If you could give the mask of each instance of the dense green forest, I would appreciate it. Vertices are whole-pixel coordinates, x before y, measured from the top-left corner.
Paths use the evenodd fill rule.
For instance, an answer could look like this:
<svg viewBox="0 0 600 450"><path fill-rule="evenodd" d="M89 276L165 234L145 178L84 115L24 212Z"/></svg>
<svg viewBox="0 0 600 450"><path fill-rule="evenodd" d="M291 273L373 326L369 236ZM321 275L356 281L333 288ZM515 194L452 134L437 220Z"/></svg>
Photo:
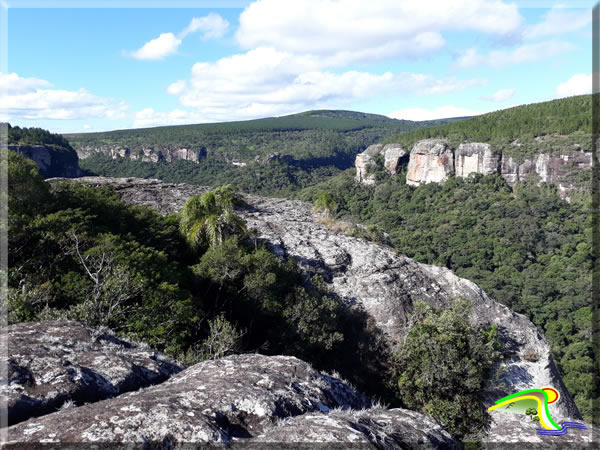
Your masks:
<svg viewBox="0 0 600 450"><path fill-rule="evenodd" d="M410 149L419 139L434 138L448 138L449 142L455 147L464 142L488 142L496 149L522 160L527 156L542 152L551 153L570 152L578 148L591 152L592 136L592 95L583 95L533 104L519 106L485 114L461 121L425 128L388 138L386 142L400 143Z"/></svg>
<svg viewBox="0 0 600 450"><path fill-rule="evenodd" d="M172 126L93 133L65 135L76 149L83 147L119 146L135 152L144 148L165 149L174 149L185 148L193 150L206 149L214 157L222 156L243 161L251 161L257 156L265 156L276 152L291 155L297 158L328 157L335 152L340 153L356 151L365 146L391 136L426 126L430 126L446 122L442 120L417 122L392 119L384 116L349 111L319 110L276 118L269 118L245 121L207 124Z"/></svg>
<svg viewBox="0 0 600 450"><path fill-rule="evenodd" d="M500 175L472 176L467 179L452 177L443 184L432 183L416 188L405 184L405 171L393 177L386 177L374 186L358 185L354 179L354 170L350 169L323 183L300 192L296 197L313 202L326 192L336 205L334 213L338 219L377 226L389 233L393 246L401 253L421 262L448 267L460 276L476 282L491 297L528 316L546 336L564 381L587 420L592 420L593 406L600 398L599 388L593 378L595 357L591 342L592 330L592 218L589 194L579 193L568 203L560 198L556 186L525 183L511 188Z"/></svg>
<svg viewBox="0 0 600 450"><path fill-rule="evenodd" d="M300 189L314 185L338 173L350 166L350 155L312 160L274 160L264 164L252 164L245 167L237 167L218 160L206 159L197 164L189 161L160 162L156 163L133 161L124 158L114 159L101 155L96 155L80 161L80 166L89 172L104 176L117 177L157 178L169 182L217 186L223 184L232 184L244 192L273 196L288 196Z"/></svg>
<svg viewBox="0 0 600 450"><path fill-rule="evenodd" d="M73 150L68 140L62 135L52 133L44 129L39 128L13 127L9 124L7 124L8 134L8 145L34 145L39 144L48 145L56 148L60 148L69 150Z"/></svg>
<svg viewBox="0 0 600 450"><path fill-rule="evenodd" d="M293 259L284 262L256 240L233 208L245 206L230 184L188 199L180 215L162 216L149 208L124 204L110 188L94 188L65 181L45 183L39 175L35 164L14 152L9 152L9 226L8 323L66 318L80 321L90 326L108 326L124 337L145 342L189 364L238 352L296 355L323 370L337 371L364 392L391 404L427 411L460 439L481 433L488 417L482 402L483 383L498 355L495 329L464 328L459 315L430 309L416 312L414 322L429 325L412 329L407 337L405 353L393 355L371 319L330 292L319 275L305 280ZM437 390L405 383L425 360L435 368L443 364L447 389ZM431 323L438 325L437 334L455 346L451 357L436 351L428 357L419 350L431 334ZM408 392L425 401L407 402L403 395ZM444 392L458 392L452 399L444 396ZM472 361L466 374L464 361Z"/></svg>

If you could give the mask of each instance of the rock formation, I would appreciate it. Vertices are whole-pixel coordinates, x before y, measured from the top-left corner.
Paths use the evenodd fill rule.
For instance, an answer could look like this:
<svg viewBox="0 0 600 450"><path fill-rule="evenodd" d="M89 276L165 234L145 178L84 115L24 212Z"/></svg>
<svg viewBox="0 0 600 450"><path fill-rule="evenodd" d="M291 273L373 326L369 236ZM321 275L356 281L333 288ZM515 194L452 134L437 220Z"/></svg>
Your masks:
<svg viewBox="0 0 600 450"><path fill-rule="evenodd" d="M500 167L501 154L497 152L492 151L489 144L485 143L470 143L466 144L460 144L455 154L455 166L456 176L463 177L467 177L472 173L477 173L485 175L493 174L498 172Z"/></svg>
<svg viewBox="0 0 600 450"><path fill-rule="evenodd" d="M576 147L571 153L551 154L542 152L518 161L514 156L494 150L489 143L461 143L455 151L444 139L427 139L416 142L410 154L406 183L416 186L432 182L444 182L453 170L458 177L467 177L473 173L485 175L499 173L511 185L525 181L532 176L539 182L554 184L558 187L562 197L567 198L570 190L580 187L582 172L592 170L592 153ZM393 146L403 153L399 156L390 152L390 162L388 167L388 157L386 152L386 167L391 175L396 172L400 160L404 153L399 144L388 144L382 150L382 143L370 146L356 157L356 181L372 186L375 182L374 175L368 175L368 169L373 163L374 156ZM521 145L515 141L514 146Z"/></svg>
<svg viewBox="0 0 600 450"><path fill-rule="evenodd" d="M308 364L294 357L284 356L240 355L200 363L185 370L159 385L100 402L62 411L15 425L8 429L8 445L27 442L141 444L170 448L193 444L252 444L256 436L256 449L269 442L314 442L310 438L320 431L330 430L322 436L324 441L370 443L375 437L385 442L435 446L456 446L451 437L430 419L418 413L396 409L388 411L370 407L371 401L340 380L317 372Z"/></svg>
<svg viewBox="0 0 600 450"><path fill-rule="evenodd" d="M40 169L40 173L44 178L55 177L59 177L74 178L82 175L82 171L79 166L77 154L74 150L64 149L57 149L49 146L41 145L9 145L8 149L21 154L37 163Z"/></svg>
<svg viewBox="0 0 600 450"><path fill-rule="evenodd" d="M404 331L415 301L422 300L436 307L448 307L456 298L464 298L473 304L471 321L484 327L496 323L500 332L504 358L499 367L498 380L489 382L488 397L490 404L497 399L523 389L551 385L560 391L561 401L550 406L550 414L579 419L580 414L563 383L551 356L547 341L527 318L492 300L475 283L458 277L448 269L419 263L397 253L394 249L332 231L314 219L311 205L304 202L245 195L248 207L239 211L250 227L257 229L259 237L270 244L276 254L284 258L294 257L304 272L321 274L334 292L349 303L365 310L385 334L392 345L397 341ZM206 192L209 188L200 186L167 184L156 180L93 178L81 178L77 180L95 185L111 184L126 202L147 205L165 214L178 212L190 195Z"/></svg>
<svg viewBox="0 0 600 450"><path fill-rule="evenodd" d="M110 155L113 159L128 158L134 161L154 162L165 161L170 162L180 160L185 160L197 163L207 156L208 150L204 147L197 149L163 147L151 148L145 148L137 150L132 150L129 148L119 146L103 145L99 146L81 146L76 148L76 152L80 159L85 159L96 154Z"/></svg>
<svg viewBox="0 0 600 450"><path fill-rule="evenodd" d="M381 144L370 145L364 152L357 155L355 160L356 174L356 180L368 185L376 183L374 174L368 172L375 166L375 156L380 154L383 155L385 168L389 174L395 174L400 164L401 159L406 156L406 151L398 144L388 144L384 146Z"/></svg>
<svg viewBox="0 0 600 450"><path fill-rule="evenodd" d="M407 184L416 186L432 182L444 182L454 170L454 156L446 140L438 139L428 139L417 142L411 151L406 180Z"/></svg>
<svg viewBox="0 0 600 450"><path fill-rule="evenodd" d="M163 381L183 368L166 357L146 347L124 341L107 332L92 330L76 322L60 321L16 324L0 329L0 342L7 342L9 354L0 358L8 367L8 380L0 387L0 402L7 405L8 423L13 424L34 417L50 413L64 406L93 402Z"/></svg>
<svg viewBox="0 0 600 450"><path fill-rule="evenodd" d="M570 154L551 155L546 153L542 153L538 154L519 162L510 156L503 155L501 163L501 173L503 177L508 183L513 184L525 181L528 177L535 176L538 181L557 185L562 193L577 187L570 177L583 170L590 170L592 166L592 152L575 151Z"/></svg>

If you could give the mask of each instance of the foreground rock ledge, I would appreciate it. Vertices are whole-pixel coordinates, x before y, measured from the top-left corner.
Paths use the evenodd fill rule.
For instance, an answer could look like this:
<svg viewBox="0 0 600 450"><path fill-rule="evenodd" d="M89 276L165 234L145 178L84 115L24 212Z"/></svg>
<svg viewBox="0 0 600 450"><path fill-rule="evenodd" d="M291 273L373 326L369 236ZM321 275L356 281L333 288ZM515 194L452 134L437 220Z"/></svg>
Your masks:
<svg viewBox="0 0 600 450"><path fill-rule="evenodd" d="M60 407L97 401L164 381L171 375L182 370L175 362L144 345L133 344L118 338L108 331L93 330L73 321L59 320L45 322L16 324L0 329L0 342L7 342L8 354L1 357L2 363L8 366L8 379L0 385L0 402L7 405L8 421L9 425L34 417L54 412Z"/></svg>
<svg viewBox="0 0 600 450"><path fill-rule="evenodd" d="M364 409L371 406L371 401L340 380L317 372L309 364L294 357L283 356L239 355L212 361L202 362L183 371L162 384L100 402L58 412L13 426L8 429L8 444L14 448L27 443L158 443L162 449L187 444L214 443L218 444L249 443L256 437L258 442L312 442L311 436L321 435L324 442L373 443L374 435L383 442L430 447L454 445L452 438L429 418L418 413L401 410ZM282 419L293 418L298 422L281 422L284 428L276 426ZM296 433L282 433L285 427L294 426ZM350 410L362 410L353 416Z"/></svg>
<svg viewBox="0 0 600 450"><path fill-rule="evenodd" d="M243 195L249 206L238 211L250 227L258 230L258 237L270 245L275 253L284 259L293 257L307 274L318 273L328 282L333 292L346 301L366 311L385 334L390 344L394 345L403 334L415 301L420 300L438 308L448 308L458 297L473 303L471 321L478 326L498 325L504 358L497 379L490 382L486 399L490 406L497 399L524 389L553 386L561 393L560 401L549 406L552 416L580 419L580 414L553 361L548 343L532 322L492 299L475 283L457 276L449 269L418 263L390 248L361 239L347 236L340 231L320 223L312 211L312 205L304 202L251 195ZM149 206L163 214L178 213L190 196L207 192L211 188L204 186L165 183L158 180L129 178L84 177L75 180L93 186L110 185L126 203Z"/></svg>

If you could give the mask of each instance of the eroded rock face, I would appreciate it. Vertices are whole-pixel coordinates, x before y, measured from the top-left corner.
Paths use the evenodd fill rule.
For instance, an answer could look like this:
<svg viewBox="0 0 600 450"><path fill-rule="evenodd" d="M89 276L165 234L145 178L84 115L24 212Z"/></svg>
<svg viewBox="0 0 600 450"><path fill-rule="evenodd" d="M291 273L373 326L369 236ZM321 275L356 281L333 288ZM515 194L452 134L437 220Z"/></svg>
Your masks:
<svg viewBox="0 0 600 450"><path fill-rule="evenodd" d="M90 329L76 322L59 320L46 322L16 324L0 329L0 342L8 342L8 355L1 358L8 367L8 380L0 385L0 401L7 403L8 423L14 424L32 417L48 414L69 403L79 404L96 401L163 381L183 369L171 360L145 346L141 346L118 339L113 334Z"/></svg>
<svg viewBox="0 0 600 450"><path fill-rule="evenodd" d="M442 182L446 180L454 169L454 157L452 151L448 146L447 141L442 139L426 139L416 143L411 151L406 180L407 184L416 186L432 182Z"/></svg>
<svg viewBox="0 0 600 450"><path fill-rule="evenodd" d="M185 160L197 163L207 156L207 149L203 147L195 149L168 147L149 148L134 150L118 146L102 145L100 146L81 146L76 148L76 152L80 159L85 159L96 154L100 154L109 156L113 159L126 158L136 161L152 162L156 163L163 160L169 162L180 160Z"/></svg>
<svg viewBox="0 0 600 450"><path fill-rule="evenodd" d="M73 178L81 176L82 172L79 166L76 152L72 150L59 150L42 145L9 145L8 149L21 154L37 163L40 169L40 173L44 178L55 177L60 177Z"/></svg>
<svg viewBox="0 0 600 450"><path fill-rule="evenodd" d="M365 310L375 321L392 346L402 336L415 301L422 300L436 307L449 307L456 298L464 298L473 304L471 322L482 326L497 325L500 333L504 358L487 387L487 402L491 405L495 400L523 389L553 386L561 393L560 401L549 406L551 415L578 419L580 415L553 362L547 341L527 318L492 300L475 283L458 277L448 269L418 263L411 259L396 253L394 249L332 231L314 219L311 205L304 202L244 195L250 207L238 211L251 227L257 229L259 238L267 242L281 258L293 257L305 272L321 274L335 293L349 303ZM154 180L84 178L79 180L94 184L111 184L126 202L150 206L165 214L179 211L190 195L206 192L208 187L169 184Z"/></svg>
<svg viewBox="0 0 600 450"><path fill-rule="evenodd" d="M576 187L574 183L569 180L569 176L575 171L588 170L592 168L592 152L585 152L577 151L570 154L550 155L545 153L541 153L534 156L521 162L516 161L512 156L502 155L501 168L501 173L503 177L508 183L513 184L525 181L528 177L532 176L536 177L538 181L557 185L561 192L567 191Z"/></svg>
<svg viewBox="0 0 600 450"><path fill-rule="evenodd" d="M364 409L370 406L371 401L338 379L319 373L308 364L296 358L287 356L237 355L213 361L206 361L186 369L162 384L100 402L62 411L15 425L8 429L8 442L83 442L141 443L146 442L180 444L188 442L230 444L235 438L245 440L262 433L281 419L311 413L327 413L334 408ZM413 424L419 425L418 418Z"/></svg>
<svg viewBox="0 0 600 450"><path fill-rule="evenodd" d="M467 144L460 144L455 153L455 164L456 176L463 177L467 177L472 173L477 173L485 175L496 173L499 171L501 158L501 154L492 150L489 144L485 143L469 143Z"/></svg>
<svg viewBox="0 0 600 450"><path fill-rule="evenodd" d="M384 146L381 144L375 144L370 146L363 152L357 155L355 160L356 176L357 181L367 185L371 185L375 183L375 176L369 173L369 169L372 169L375 164L375 155L382 154L384 158L384 166L389 174L395 174L407 153L399 144L387 144Z"/></svg>
<svg viewBox="0 0 600 450"><path fill-rule="evenodd" d="M381 409L369 409L360 411L333 411L328 414L311 413L289 418L266 430L250 442L249 448L261 448L268 443L289 444L332 444L352 446L377 446L377 448L460 448L450 435L430 418L416 412L400 409L385 410Z"/></svg>

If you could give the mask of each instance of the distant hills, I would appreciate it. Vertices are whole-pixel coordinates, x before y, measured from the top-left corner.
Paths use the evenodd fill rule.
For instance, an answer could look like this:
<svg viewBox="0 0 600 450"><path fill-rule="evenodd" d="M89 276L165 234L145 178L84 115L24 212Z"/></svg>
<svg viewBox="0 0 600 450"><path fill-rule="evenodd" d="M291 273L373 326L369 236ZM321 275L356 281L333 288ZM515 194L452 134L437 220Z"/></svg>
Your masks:
<svg viewBox="0 0 600 450"><path fill-rule="evenodd" d="M109 154L126 149L126 154L134 160L144 160L140 152L150 149L157 155L156 160L180 159L171 155L175 150L184 149L229 161L248 162L277 152L301 159L330 156L334 153L358 153L363 147L379 140L420 128L446 123L446 120L422 121L397 120L381 115L341 110L315 110L281 117L220 123L169 126L90 133L65 134L82 159L97 153Z"/></svg>

